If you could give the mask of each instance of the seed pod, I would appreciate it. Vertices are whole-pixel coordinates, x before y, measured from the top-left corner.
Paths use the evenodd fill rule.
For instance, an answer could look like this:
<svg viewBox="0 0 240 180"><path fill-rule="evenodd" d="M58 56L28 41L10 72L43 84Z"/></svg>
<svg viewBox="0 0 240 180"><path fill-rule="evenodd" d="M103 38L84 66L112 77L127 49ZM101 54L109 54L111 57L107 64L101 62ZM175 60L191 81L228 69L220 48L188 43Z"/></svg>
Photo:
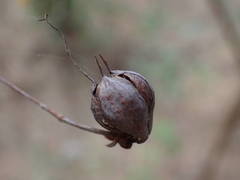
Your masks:
<svg viewBox="0 0 240 180"><path fill-rule="evenodd" d="M109 74L107 77L104 73L96 56L95 58L103 79L98 83L81 68L74 58L65 37L64 33L49 21L46 13L43 18L39 19L39 21L44 21L54 30L59 34L64 43L65 51L69 59L82 75L84 75L93 85L91 104L91 109L96 120L99 124L108 130L108 131L76 124L63 116L57 114L35 99L27 95L22 91L4 80L2 82L28 98L36 104L40 105L43 109L51 114L61 121L65 123L86 131L102 135L103 135L113 142L107 146L112 147L119 143L124 148L129 149L135 141L137 143L142 143L147 140L152 128L152 124L154 104L154 93L151 87L143 76L137 73L129 71L121 71L119 70L111 71L107 63L101 55L99 55L102 61L105 65Z"/></svg>
<svg viewBox="0 0 240 180"><path fill-rule="evenodd" d="M155 97L154 92L152 88L146 79L141 74L131 71L113 70L115 71L111 71L112 73L124 78L130 81L144 99L148 107L148 115L149 121L148 125L149 133L149 135L152 129L152 125L153 113L155 102Z"/></svg>
<svg viewBox="0 0 240 180"><path fill-rule="evenodd" d="M99 83L94 86L92 94L93 94L91 102L91 109L96 120L101 126L107 129L112 133L105 137L114 142L107 146L111 147L119 143L121 147L128 149L133 145L131 144L135 142L139 144L144 142L147 140L152 128L153 111L154 107L154 93L151 87L143 76L137 73L129 71L125 71L117 70L111 71L107 65L106 65L109 70L109 76L103 75L103 76ZM102 74L101 66L98 63L100 69ZM106 62L102 59L104 63Z"/></svg>

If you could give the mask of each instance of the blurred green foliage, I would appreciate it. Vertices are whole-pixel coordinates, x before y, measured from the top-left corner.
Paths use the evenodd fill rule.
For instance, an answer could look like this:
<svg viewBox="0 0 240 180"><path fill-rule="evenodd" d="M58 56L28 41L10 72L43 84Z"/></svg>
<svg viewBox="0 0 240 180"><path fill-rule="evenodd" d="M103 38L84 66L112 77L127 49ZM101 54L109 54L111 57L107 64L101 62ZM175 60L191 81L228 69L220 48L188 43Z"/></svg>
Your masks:
<svg viewBox="0 0 240 180"><path fill-rule="evenodd" d="M180 147L180 140L178 135L177 137L175 126L171 120L167 119L162 119L158 122L156 122L153 131L153 138L158 142L160 146L162 146L166 148L166 153L170 153L170 154L174 153L178 151Z"/></svg>
<svg viewBox="0 0 240 180"><path fill-rule="evenodd" d="M40 16L45 13L49 14L49 15L54 23L55 24L65 31L77 31L79 35L84 36L86 32L86 29L85 29L88 18L86 11L86 3L83 2L85 1L67 0L60 0L62 1L54 0L40 0L42 1L36 0L30 0L30 4L32 8L32 12L38 16Z"/></svg>

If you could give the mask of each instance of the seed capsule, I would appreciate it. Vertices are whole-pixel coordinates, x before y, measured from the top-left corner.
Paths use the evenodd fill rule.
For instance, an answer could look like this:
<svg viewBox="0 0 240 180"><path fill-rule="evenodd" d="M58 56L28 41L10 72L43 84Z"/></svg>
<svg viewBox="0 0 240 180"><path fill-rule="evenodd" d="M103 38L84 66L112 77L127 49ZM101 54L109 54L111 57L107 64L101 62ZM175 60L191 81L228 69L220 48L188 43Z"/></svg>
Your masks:
<svg viewBox="0 0 240 180"><path fill-rule="evenodd" d="M113 142L107 146L111 147L119 143L121 147L128 149L133 145L131 144L135 142L139 144L144 142L147 140L152 128L153 111L154 107L154 92L149 84L145 78L141 75L135 72L129 71L125 71L117 70L111 71L109 68L109 76L103 75L103 76L99 83L94 86L92 94L93 94L91 102L91 109L96 120L101 126L107 129L112 133L105 137Z"/></svg>
<svg viewBox="0 0 240 180"><path fill-rule="evenodd" d="M112 147L119 143L124 148L129 149L135 141L137 143L142 143L147 140L152 128L152 124L154 104L154 92L151 87L143 76L135 72L118 70L112 71L103 57L99 55L102 61L105 65L108 71L109 75L104 75L100 64L96 56L96 61L103 79L98 83L81 68L74 58L68 44L63 32L54 25L49 22L47 13L43 18L39 19L39 21L44 21L59 34L64 43L65 52L74 66L78 69L78 71L88 79L93 85L91 104L91 109L96 120L99 124L109 131L106 131L77 124L68 120L68 119L58 115L44 106L44 110L55 116L60 121L86 131L102 135L103 135L113 142L107 146ZM29 99L40 106L42 105L36 99L29 96ZM7 83L2 80L3 83L16 90L16 88ZM20 94L24 94L22 90L17 90Z"/></svg>

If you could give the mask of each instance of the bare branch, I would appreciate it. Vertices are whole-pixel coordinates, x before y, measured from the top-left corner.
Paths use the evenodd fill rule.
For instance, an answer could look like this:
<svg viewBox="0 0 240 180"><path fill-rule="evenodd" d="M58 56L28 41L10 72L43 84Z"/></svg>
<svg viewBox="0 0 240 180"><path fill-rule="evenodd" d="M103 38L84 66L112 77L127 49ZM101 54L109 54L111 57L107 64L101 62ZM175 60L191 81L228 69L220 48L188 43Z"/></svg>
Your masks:
<svg viewBox="0 0 240 180"><path fill-rule="evenodd" d="M26 92L18 87L14 84L10 82L6 79L0 75L0 83L1 83L12 89L14 91L21 95L38 106L43 110L47 112L61 122L66 124L77 128L82 130L97 134L105 136L108 135L110 135L110 132L101 129L89 127L89 126L78 124L70 119L48 107L47 105L41 102L36 98L30 95Z"/></svg>
<svg viewBox="0 0 240 180"><path fill-rule="evenodd" d="M79 65L74 58L72 54L72 52L69 46L64 34L61 30L51 23L50 23L48 18L48 14L45 14L44 17L38 20L40 22L45 22L54 30L59 34L64 43L64 48L65 52L68 56L70 59L72 63L78 70L81 74L82 74L89 80L94 84L96 84L94 79L87 73L83 70L82 69Z"/></svg>

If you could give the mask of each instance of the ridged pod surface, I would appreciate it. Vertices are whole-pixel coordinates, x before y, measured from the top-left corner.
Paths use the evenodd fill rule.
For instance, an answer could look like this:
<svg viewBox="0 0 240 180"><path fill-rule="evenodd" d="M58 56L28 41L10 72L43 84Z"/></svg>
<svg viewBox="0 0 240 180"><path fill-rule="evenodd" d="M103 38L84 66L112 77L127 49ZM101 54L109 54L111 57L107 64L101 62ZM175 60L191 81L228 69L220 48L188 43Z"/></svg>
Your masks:
<svg viewBox="0 0 240 180"><path fill-rule="evenodd" d="M94 86L92 94L93 94L91 102L91 109L96 120L100 125L110 131L112 134L105 137L114 142L109 145L111 147L118 143L124 148L129 149L135 142L139 144L144 142L147 140L152 128L153 114L155 99L153 90L145 78L141 75L135 72L129 71L115 70L110 72L110 76L103 76L99 83Z"/></svg>

